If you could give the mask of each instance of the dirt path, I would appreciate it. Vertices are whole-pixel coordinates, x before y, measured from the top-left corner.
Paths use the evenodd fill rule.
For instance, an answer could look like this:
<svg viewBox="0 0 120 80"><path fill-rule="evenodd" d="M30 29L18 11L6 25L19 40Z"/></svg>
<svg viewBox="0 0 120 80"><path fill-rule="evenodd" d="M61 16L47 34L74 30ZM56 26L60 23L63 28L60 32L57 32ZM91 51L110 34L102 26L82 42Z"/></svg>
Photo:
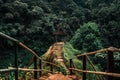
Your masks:
<svg viewBox="0 0 120 80"><path fill-rule="evenodd" d="M62 42L58 42L56 43L51 46L50 47L46 53L45 54L45 60L47 61L48 60L52 62L56 62L60 64L61 66L65 68L67 74L69 74L69 70L68 70L64 60L63 51L62 53L63 45L66 43Z"/></svg>
<svg viewBox="0 0 120 80"><path fill-rule="evenodd" d="M83 79L79 79L77 76L73 75L69 76L71 75L64 75L60 73L55 73L57 74L49 74L48 78L47 76L40 77L39 80L81 80Z"/></svg>

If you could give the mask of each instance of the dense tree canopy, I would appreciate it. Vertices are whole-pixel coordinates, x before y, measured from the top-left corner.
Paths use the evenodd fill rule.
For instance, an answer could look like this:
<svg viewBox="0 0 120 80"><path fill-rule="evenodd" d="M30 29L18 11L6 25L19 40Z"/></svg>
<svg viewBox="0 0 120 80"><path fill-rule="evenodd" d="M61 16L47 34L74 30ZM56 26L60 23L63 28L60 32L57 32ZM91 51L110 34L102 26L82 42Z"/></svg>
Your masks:
<svg viewBox="0 0 120 80"><path fill-rule="evenodd" d="M25 41L31 39L31 35L35 35L40 41L43 41L43 38L47 38L48 41L46 42L54 42L53 40L52 32L53 32L57 29L58 25L66 29L66 30L68 34L68 41L72 37L74 33L79 27L81 25L85 22L93 21L97 23L99 26L100 32L103 34L101 34L103 37L103 41L106 41L104 45L107 46L114 46L119 47L119 45L116 45L120 42L116 40L120 39L119 38L119 32L118 28L120 23L120 14L119 16L120 11L119 7L120 5L120 1L118 0L85 0L87 1L81 0L37 0L32 1L30 0L0 0L0 19L1 31L13 36L20 37L17 39L21 39L21 34L23 38L22 41ZM116 38L115 41L110 42L112 38ZM51 36L46 37L49 33ZM34 41L33 37L30 41ZM44 37L40 39L39 37ZM11 25L11 30L10 28ZM42 36L37 36L40 35ZM4 29L5 27L5 31Z"/></svg>
<svg viewBox="0 0 120 80"><path fill-rule="evenodd" d="M55 40L53 34L60 26L66 30L67 34L66 40L71 42L77 49L85 51L93 51L102 48L112 46L120 48L120 27L119 29L120 21L120 0L0 0L0 31L10 36L14 37L23 42L33 49L34 50L40 55L42 55L47 50L49 46L55 42ZM13 48L14 44L0 37L0 49L5 51L2 51L0 55L5 55L6 51L12 51L12 46ZM93 22L95 23L90 23Z"/></svg>
<svg viewBox="0 0 120 80"><path fill-rule="evenodd" d="M75 33L75 34L71 40L70 39L70 43L74 46L76 46L74 47L80 50L83 50L84 52L88 52L101 49L102 48L102 44L100 36L100 32L97 25L94 23L88 22L90 23L85 24L78 29Z"/></svg>

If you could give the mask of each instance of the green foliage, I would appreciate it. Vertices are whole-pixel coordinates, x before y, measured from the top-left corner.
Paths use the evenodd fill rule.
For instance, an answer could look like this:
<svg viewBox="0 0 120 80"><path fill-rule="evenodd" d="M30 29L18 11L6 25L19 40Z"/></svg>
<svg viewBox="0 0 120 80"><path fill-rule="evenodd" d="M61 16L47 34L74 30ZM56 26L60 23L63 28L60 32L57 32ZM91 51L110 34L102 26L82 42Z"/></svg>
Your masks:
<svg viewBox="0 0 120 80"><path fill-rule="evenodd" d="M70 59L72 59L74 67L74 68L78 69L82 69L82 61L77 58L76 55L80 54L82 53L78 50L74 49L72 45L68 42L67 42L63 45L62 50L64 61L65 66L68 67L70 66ZM66 74L66 69L63 65L59 64L60 62L59 61L55 61L55 62L59 63L57 64L61 66L60 71L64 74ZM96 80L96 76L95 78L96 75L87 75L87 79L90 80L88 79L94 78L94 80ZM92 66L87 62L87 70L93 70ZM73 70L74 74L75 74L79 76L80 77L81 77L81 73L79 72L74 72ZM44 57L45 54L40 57L44 59L45 59L45 56ZM48 59L49 58L51 54L49 54L49 55L46 59ZM96 69L99 70L101 69L99 69L96 65ZM54 56L53 54L52 57Z"/></svg>
<svg viewBox="0 0 120 80"><path fill-rule="evenodd" d="M100 32L98 28L97 24L89 22L90 23L87 23L80 27L75 33L75 34L70 41L71 44L76 48L83 51L92 51L97 50L102 48L102 44L100 38Z"/></svg>
<svg viewBox="0 0 120 80"><path fill-rule="evenodd" d="M116 44L120 44L119 40L118 40L120 37L119 33L120 35L119 29L120 31L119 26L120 23L119 22L111 21L109 21L107 25L104 25L105 29L104 28L103 33L106 35L102 35L106 38L104 39L108 41L106 42L110 42L106 44L110 45L108 46L113 46L118 47L120 46ZM108 26L109 26L109 27L108 28ZM105 36L106 36L107 37L105 37ZM114 39L114 40L113 41L113 39Z"/></svg>
<svg viewBox="0 0 120 80"><path fill-rule="evenodd" d="M17 9L27 9L28 7L28 5L27 4L17 0L18 1L14 1L13 6Z"/></svg>
<svg viewBox="0 0 120 80"><path fill-rule="evenodd" d="M53 34L57 29L58 27L62 27L66 29L67 35L66 39L68 42L71 38L71 42L74 46L76 48L83 51L92 51L103 48L104 47L114 46L119 48L120 46L120 40L119 42L120 36L120 32L119 28L120 22L120 0L0 0L0 31L19 40L23 42L32 48L40 55L45 52L50 45L51 44L56 41L55 40ZM5 52L7 51L11 51L13 46L13 43L5 40L6 39L0 38L0 47L1 51L4 49L8 49ZM88 25L93 27L80 27L80 25L82 25L86 23L86 26L88 26L87 23L89 22L94 22L98 25L94 25L93 23L88 23L90 24ZM2 51L0 55L0 56L4 54L4 51L3 53ZM99 27L94 27L94 26L98 26ZM78 32L76 31L78 28Z"/></svg>
<svg viewBox="0 0 120 80"><path fill-rule="evenodd" d="M37 6L33 6L33 10L32 11L38 15L41 15L42 16L44 12L43 9Z"/></svg>
<svg viewBox="0 0 120 80"><path fill-rule="evenodd" d="M63 55L66 61L67 59L67 62L69 62L69 58L70 59L74 57L76 56L74 55L80 54L80 51L73 48L73 46L69 43L65 43L65 45L63 47L63 54L65 55ZM70 63L68 63L68 64L69 64Z"/></svg>
<svg viewBox="0 0 120 80"><path fill-rule="evenodd" d="M91 58L93 61L95 65L96 63L98 67L99 66L101 69L102 70L104 71L107 67L106 60L106 54L102 53L96 53L98 54L94 54L96 55Z"/></svg>

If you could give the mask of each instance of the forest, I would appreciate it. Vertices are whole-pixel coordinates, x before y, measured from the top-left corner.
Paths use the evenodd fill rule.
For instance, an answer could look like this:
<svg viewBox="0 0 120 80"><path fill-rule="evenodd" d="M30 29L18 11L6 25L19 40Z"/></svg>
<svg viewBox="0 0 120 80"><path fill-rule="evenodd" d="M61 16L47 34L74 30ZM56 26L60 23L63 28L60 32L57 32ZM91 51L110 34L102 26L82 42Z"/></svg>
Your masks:
<svg viewBox="0 0 120 80"><path fill-rule="evenodd" d="M65 29L66 33L67 33L66 40L68 42L76 49L81 51L82 52L90 52L101 49L106 48L113 46L113 47L120 48L120 18L120 0L0 0L0 32L2 32L10 36L15 38L24 43L34 50L40 56L44 54L46 52L50 45L52 45L55 41L55 37L53 34L58 30L56 29L61 28ZM15 45L10 41L0 37L0 63L4 64L0 64L0 68L5 68L5 67L13 65L13 61L12 56L15 54L11 54L14 52L14 47ZM106 63L102 62L106 59L104 57L101 53L100 55L96 55L91 57L94 63L101 67L103 70L107 68L103 65ZM21 63L23 56L28 58L32 55L28 55L27 52L23 53L22 52L25 50L19 49L21 50L22 56L19 57L19 63ZM116 60L120 60L120 54L116 52L115 59ZM119 73L120 71L120 63L116 63L118 64L115 64L117 69ZM96 60L101 63L97 64ZM24 63L26 66L26 61ZM18 65L21 66L23 65Z"/></svg>

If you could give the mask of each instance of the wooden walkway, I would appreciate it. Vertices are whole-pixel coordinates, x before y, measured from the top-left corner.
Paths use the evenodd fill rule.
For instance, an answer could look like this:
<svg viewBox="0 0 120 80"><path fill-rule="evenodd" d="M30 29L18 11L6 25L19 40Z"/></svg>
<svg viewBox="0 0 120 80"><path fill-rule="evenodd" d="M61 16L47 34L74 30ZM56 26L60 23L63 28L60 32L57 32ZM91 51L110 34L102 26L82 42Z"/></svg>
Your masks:
<svg viewBox="0 0 120 80"><path fill-rule="evenodd" d="M72 75L75 73L73 72L78 72L82 73L82 80L86 80L87 79L86 74L96 74L98 79L98 80L106 80L106 79L103 78L103 75L107 77L107 80L114 80L115 80L115 78L116 76L119 80L120 78L120 73L114 73L114 63L115 65L114 58L114 52L116 52L120 53L120 49L114 48L115 47L110 47L108 48L92 52L84 53L76 56L77 58L81 60L81 56L82 57L82 61L83 65L82 63L83 68L81 69L77 69L74 67L74 63L72 59L74 59L74 57L70 59L69 60L69 65L68 70L69 68L70 74L68 75ZM24 71L25 73L23 76L24 77L20 80L24 80L22 79L25 78L25 77L26 72L31 72L32 70L34 77L33 75L34 80L38 80L44 76L43 73L45 71L49 73L54 73L53 69L55 68L59 68L57 69L58 71L56 72L60 72L59 71L61 67L51 62L47 62L42 60L34 51L25 45L21 42L11 37L0 32L0 37L3 37L9 40L10 40L16 44L15 51L15 68L1 69L0 68L0 73L9 72L15 72L15 80L19 80L18 71ZM22 47L33 54L33 57L32 58L34 62L33 61L34 65L34 69L24 68L18 68L18 58L17 60L18 56L17 54L18 52L18 46L21 46ZM107 72L103 72L97 71L89 57L89 55L98 54L98 53L105 54L107 54ZM86 66L87 60L92 67L93 67L94 71L87 70ZM43 62L44 63L46 63L50 65L49 68L49 70L42 69ZM57 74L58 77L61 74ZM37 63L39 63L39 67L38 65ZM28 64L31 64L31 60L30 63ZM63 74L62 77L63 75L65 79L65 77ZM47 80L46 78L45 80ZM70 80L69 78L68 80Z"/></svg>

